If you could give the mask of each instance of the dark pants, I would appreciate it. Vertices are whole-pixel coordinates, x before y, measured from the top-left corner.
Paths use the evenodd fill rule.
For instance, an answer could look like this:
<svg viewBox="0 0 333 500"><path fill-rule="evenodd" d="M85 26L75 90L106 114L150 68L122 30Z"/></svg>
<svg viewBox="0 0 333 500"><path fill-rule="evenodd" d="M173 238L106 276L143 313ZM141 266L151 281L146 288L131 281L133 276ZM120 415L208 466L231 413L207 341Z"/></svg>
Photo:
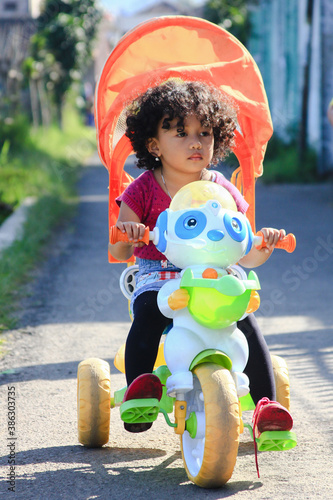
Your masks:
<svg viewBox="0 0 333 500"><path fill-rule="evenodd" d="M148 291L139 295L134 302L134 319L126 343L125 357L126 377L128 385L138 376L144 373L151 373L155 362L162 333L172 320L163 316L157 305L157 291ZM243 332L247 339L249 347L249 359L244 371L249 378L251 396L256 404L264 396L274 401L276 397L273 370L269 350L254 315L251 314L237 324L238 328Z"/></svg>

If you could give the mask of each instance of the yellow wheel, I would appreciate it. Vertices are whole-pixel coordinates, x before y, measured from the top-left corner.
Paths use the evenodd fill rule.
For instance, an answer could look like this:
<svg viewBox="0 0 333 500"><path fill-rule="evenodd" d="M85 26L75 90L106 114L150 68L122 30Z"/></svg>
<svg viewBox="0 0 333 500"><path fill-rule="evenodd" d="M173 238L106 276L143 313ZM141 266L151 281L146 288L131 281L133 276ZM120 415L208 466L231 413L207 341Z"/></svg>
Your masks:
<svg viewBox="0 0 333 500"><path fill-rule="evenodd" d="M97 358L90 358L80 363L78 367L77 401L78 421L78 438L80 443L88 447L100 447L107 443L109 439L110 417L110 367L107 362Z"/></svg>
<svg viewBox="0 0 333 500"><path fill-rule="evenodd" d="M197 366L194 370L194 389L184 395L187 403L187 419L194 414L197 428L195 437L191 437L190 432L186 431L181 436L181 449L185 468L189 479L200 487L211 488L222 486L230 479L236 462L239 442L240 424L239 407L235 384L229 371L217 365L209 363L205 363Z"/></svg>
<svg viewBox="0 0 333 500"><path fill-rule="evenodd" d="M287 365L283 358L275 355L271 355L272 362L276 388L276 398L278 402L288 410L290 410L290 392L289 377Z"/></svg>

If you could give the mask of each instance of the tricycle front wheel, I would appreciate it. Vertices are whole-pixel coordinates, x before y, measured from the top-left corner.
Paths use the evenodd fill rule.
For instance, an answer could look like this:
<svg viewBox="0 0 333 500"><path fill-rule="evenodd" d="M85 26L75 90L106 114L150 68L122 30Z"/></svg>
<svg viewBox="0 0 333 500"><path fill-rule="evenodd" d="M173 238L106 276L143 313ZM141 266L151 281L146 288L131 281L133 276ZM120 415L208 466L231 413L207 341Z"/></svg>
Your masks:
<svg viewBox="0 0 333 500"><path fill-rule="evenodd" d="M287 365L285 361L282 357L275 355L271 355L276 389L276 400L283 406L288 410L290 410L290 390L289 375Z"/></svg>
<svg viewBox="0 0 333 500"><path fill-rule="evenodd" d="M189 479L200 487L211 488L222 486L230 479L236 462L239 442L240 426L239 404L235 385L229 370L211 363L204 363L197 366L194 370L194 389L184 395L187 403L187 419L195 412L195 419L198 424L195 438L191 436L187 429L181 436L181 449L185 468Z"/></svg>
<svg viewBox="0 0 333 500"><path fill-rule="evenodd" d="M110 372L110 366L106 361L96 358L90 358L80 363L78 367L77 386L77 401L78 423L78 438L80 443L88 447L100 447L107 443L109 439L110 419L110 401L111 395Z"/></svg>

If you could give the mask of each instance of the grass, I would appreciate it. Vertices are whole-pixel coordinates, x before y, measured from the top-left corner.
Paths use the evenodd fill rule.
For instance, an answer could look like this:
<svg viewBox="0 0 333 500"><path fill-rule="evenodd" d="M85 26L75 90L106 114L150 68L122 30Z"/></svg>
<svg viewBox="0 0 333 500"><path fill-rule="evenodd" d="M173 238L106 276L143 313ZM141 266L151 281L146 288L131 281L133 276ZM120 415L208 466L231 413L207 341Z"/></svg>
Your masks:
<svg viewBox="0 0 333 500"><path fill-rule="evenodd" d="M259 181L265 184L282 183L317 183L320 179L317 170L317 157L316 152L310 149L304 154L304 163L300 166L299 154L297 148L296 141L286 144L279 139L274 135L269 142L263 164L263 174ZM232 153L226 160L224 167L227 167L229 176L230 176L233 170L238 167L239 162ZM224 174L225 172L222 168Z"/></svg>
<svg viewBox="0 0 333 500"><path fill-rule="evenodd" d="M305 183L318 182L317 163L317 157L316 152L310 149L304 154L304 163L300 165L299 155L296 143L285 144L280 140L274 137L269 141L264 161L264 172L262 178L262 182L266 184L279 183Z"/></svg>
<svg viewBox="0 0 333 500"><path fill-rule="evenodd" d="M16 242L8 249L2 252L0 259L0 330L5 330L14 327L17 322L15 315L18 303L24 293L22 285L28 281L36 264L43 256L45 246L56 228L70 220L74 213L76 205L76 183L80 166L86 157L92 153L95 147L95 131L86 127L81 124L77 115L67 110L64 120L64 131L54 127L44 130L31 131L25 145L14 153L7 147L6 156L1 155L0 162L0 199L3 204L11 206L15 209L26 196L35 196L37 200L36 204L29 210L29 215L25 225L22 239Z"/></svg>

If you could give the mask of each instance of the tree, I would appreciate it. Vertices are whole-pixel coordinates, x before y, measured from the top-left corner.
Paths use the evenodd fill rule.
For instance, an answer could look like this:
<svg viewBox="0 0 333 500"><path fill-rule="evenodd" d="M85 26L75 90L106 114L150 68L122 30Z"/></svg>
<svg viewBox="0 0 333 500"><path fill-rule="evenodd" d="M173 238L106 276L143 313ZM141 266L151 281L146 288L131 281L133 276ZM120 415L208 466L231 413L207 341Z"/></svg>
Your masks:
<svg viewBox="0 0 333 500"><path fill-rule="evenodd" d="M226 29L239 39L246 46L247 38L249 33L250 25L247 4L247 0L207 0L207 1L204 7L204 18Z"/></svg>
<svg viewBox="0 0 333 500"><path fill-rule="evenodd" d="M321 84L322 89L321 93L322 103L321 124L322 134L322 145L318 170L321 175L326 176L333 174L333 127L331 127L327 117L327 109L329 104L333 97L333 67L332 63L333 43L333 32L332 28L333 22L333 5L331 0L323 0L320 4L321 30L321 49L322 61Z"/></svg>
<svg viewBox="0 0 333 500"><path fill-rule="evenodd" d="M308 27L308 34L306 46L306 57L304 69L302 94L301 113L301 117L299 129L298 151L299 167L300 171L302 170L304 163L308 147L307 140L308 118L308 107L310 84L310 72L312 55L311 44L313 33L313 20L314 0L307 0L307 9L306 16Z"/></svg>
<svg viewBox="0 0 333 500"><path fill-rule="evenodd" d="M101 12L95 5L95 0L44 0L40 15L37 20L37 31L31 40L31 58L27 60L26 67L31 75L38 81L42 80L48 92L52 95L57 111L57 116L60 127L62 122L62 109L66 93L75 81L82 77L82 72L87 66L91 58L92 45L101 16Z"/></svg>

